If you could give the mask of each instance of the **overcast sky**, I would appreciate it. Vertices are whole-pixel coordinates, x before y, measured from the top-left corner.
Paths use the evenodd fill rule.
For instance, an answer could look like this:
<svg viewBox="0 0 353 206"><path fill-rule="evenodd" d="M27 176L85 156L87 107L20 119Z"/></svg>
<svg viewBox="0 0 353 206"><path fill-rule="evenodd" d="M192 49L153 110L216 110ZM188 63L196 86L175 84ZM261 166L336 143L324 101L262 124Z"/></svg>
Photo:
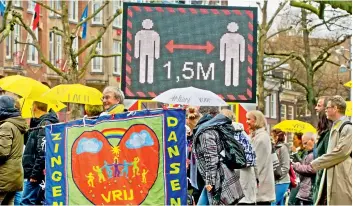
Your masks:
<svg viewBox="0 0 353 206"><path fill-rule="evenodd" d="M342 34L342 29L340 28L332 29L337 31L328 31L328 30L325 25L317 28L313 34L313 36L318 37L322 37L324 38L336 36ZM263 0L228 0L228 5L231 6L243 6L258 7L257 3L255 2L259 2L263 3ZM268 18L269 20L278 7L278 6L281 1L282 0L270 0L267 7L268 9ZM280 15L277 16L273 25L271 28L271 32L270 33L274 32L280 27L282 22L281 21L282 17L280 12ZM289 9L291 15L295 15L295 14L299 15L300 11L300 9L299 8L291 7L287 5L286 9L282 10L287 12ZM341 21L342 25L344 25L350 28L352 28L352 16L350 16ZM332 11L325 11L325 18L328 19L334 15L338 14ZM311 15L314 24L323 22L317 16L313 15ZM260 9L258 9L258 22L261 22L261 17L262 17ZM346 34L347 32L351 34L351 29L345 31ZM282 14L283 16L283 11Z"/></svg>

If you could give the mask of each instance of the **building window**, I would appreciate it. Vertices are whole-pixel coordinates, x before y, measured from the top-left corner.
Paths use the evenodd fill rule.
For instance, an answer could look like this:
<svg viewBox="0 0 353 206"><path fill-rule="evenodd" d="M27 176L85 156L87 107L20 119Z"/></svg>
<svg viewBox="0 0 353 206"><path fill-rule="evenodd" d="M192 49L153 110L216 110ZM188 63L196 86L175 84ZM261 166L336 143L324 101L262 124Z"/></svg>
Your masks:
<svg viewBox="0 0 353 206"><path fill-rule="evenodd" d="M13 53L18 54L16 53L21 51L20 44L16 44L16 40L19 41L21 40L21 28L20 26L16 24L14 27L13 34Z"/></svg>
<svg viewBox="0 0 353 206"><path fill-rule="evenodd" d="M288 118L289 120L293 120L294 118L294 107L292 106L288 106Z"/></svg>
<svg viewBox="0 0 353 206"><path fill-rule="evenodd" d="M6 59L11 59L12 57L12 37L10 33L6 38L5 42L6 46Z"/></svg>
<svg viewBox="0 0 353 206"><path fill-rule="evenodd" d="M31 63L38 64L38 52L36 48L34 46L30 45L28 47L28 62ZM39 42L38 34L38 30L37 28L34 32L37 39ZM30 34L29 36L29 43L33 43L33 40Z"/></svg>
<svg viewBox="0 0 353 206"><path fill-rule="evenodd" d="M77 22L78 18L78 1L74 0L70 0L69 3L69 20L72 21Z"/></svg>
<svg viewBox="0 0 353 206"><path fill-rule="evenodd" d="M286 120L287 118L287 113L286 108L287 110L286 105L281 105L281 120Z"/></svg>
<svg viewBox="0 0 353 206"><path fill-rule="evenodd" d="M57 35L52 32L50 32L49 35L49 59L52 64L57 67L60 68L62 67L64 63L62 57L63 50L62 37L59 35Z"/></svg>
<svg viewBox="0 0 353 206"><path fill-rule="evenodd" d="M92 72L100 72L104 71L102 69L103 58L99 57L96 57L92 59ZM97 45L96 49L96 53L98 54L102 54L102 42L99 42Z"/></svg>
<svg viewBox="0 0 353 206"><path fill-rule="evenodd" d="M113 15L114 15L117 9L122 8L123 1L121 0L116 0L118 1L113 1ZM122 15L120 15L116 17L113 22L113 26L116 27L121 28L122 26Z"/></svg>
<svg viewBox="0 0 353 206"><path fill-rule="evenodd" d="M55 64L55 57L54 46L54 42L55 34L53 32L49 32L49 60L54 66Z"/></svg>
<svg viewBox="0 0 353 206"><path fill-rule="evenodd" d="M117 74L120 75L121 73L121 64L120 60L121 62L121 57L119 56L115 56L114 59L114 65L113 74ZM116 54L120 53L121 55L121 42L119 41L114 40L113 45L113 53Z"/></svg>
<svg viewBox="0 0 353 206"><path fill-rule="evenodd" d="M276 112L277 106L277 93L275 92L271 94L270 99L270 108L269 106L270 110L269 113L271 118L275 118L273 119L277 118L277 110Z"/></svg>
<svg viewBox="0 0 353 206"><path fill-rule="evenodd" d="M78 42L78 37L74 39L72 45L73 51L76 52L77 52L79 47ZM76 60L78 65L79 63L79 59L77 55Z"/></svg>
<svg viewBox="0 0 353 206"><path fill-rule="evenodd" d="M19 0L14 0L13 2L13 6L17 7L21 7L21 1Z"/></svg>
<svg viewBox="0 0 353 206"><path fill-rule="evenodd" d="M58 11L61 11L61 1L50 0L49 3L50 8L52 8ZM60 17L59 15L54 13L55 12L50 11L49 14L50 17L57 16L55 17ZM70 16L70 9L71 3L70 1L69 10L69 18ZM77 8L77 4L76 2L76 6ZM76 11L78 11L77 9Z"/></svg>
<svg viewBox="0 0 353 206"><path fill-rule="evenodd" d="M32 1L28 1L28 11L30 12L34 12L35 4L35 2L31 0Z"/></svg>
<svg viewBox="0 0 353 206"><path fill-rule="evenodd" d="M291 82L289 81L285 81L283 85L284 88L290 90L291 90ZM291 77L290 73L284 73L283 75L284 79L291 79Z"/></svg>
<svg viewBox="0 0 353 206"><path fill-rule="evenodd" d="M57 66L57 67L61 68L63 59L62 58L62 36L58 35L55 35L55 62Z"/></svg>
<svg viewBox="0 0 353 206"><path fill-rule="evenodd" d="M266 96L265 101L265 117L269 118L270 116L270 96Z"/></svg>
<svg viewBox="0 0 353 206"><path fill-rule="evenodd" d="M103 24L103 20L102 22L103 17L103 13L102 11L104 10L101 11L93 17L92 22L92 24ZM101 6L101 1L97 0L94 0L93 2L93 6L92 7L93 9L92 13L93 13L98 10Z"/></svg>
<svg viewBox="0 0 353 206"><path fill-rule="evenodd" d="M305 108L305 115L308 116L306 117L311 116L311 111L307 108Z"/></svg>

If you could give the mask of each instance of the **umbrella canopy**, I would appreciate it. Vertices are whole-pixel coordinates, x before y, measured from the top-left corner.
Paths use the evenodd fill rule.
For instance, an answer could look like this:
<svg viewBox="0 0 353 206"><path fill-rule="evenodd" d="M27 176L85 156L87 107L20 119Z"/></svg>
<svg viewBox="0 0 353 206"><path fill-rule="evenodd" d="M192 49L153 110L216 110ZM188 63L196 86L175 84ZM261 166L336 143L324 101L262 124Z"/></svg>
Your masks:
<svg viewBox="0 0 353 206"><path fill-rule="evenodd" d="M346 101L346 108L345 115L348 116L352 116L352 101Z"/></svg>
<svg viewBox="0 0 353 206"><path fill-rule="evenodd" d="M19 95L24 98L28 98L35 99L39 97L44 93L48 91L49 91L50 88L42 83L31 78L26 77L18 75L12 75L14 76L9 76L5 77L0 80L0 85L1 89Z"/></svg>
<svg viewBox="0 0 353 206"><path fill-rule="evenodd" d="M21 110L21 114L23 118L30 118L33 116L32 113L32 106L34 101L38 101L44 103L46 103L48 106L48 112L51 108L52 109L56 112L58 112L66 107L66 105L58 101L48 101L44 99L40 100L39 99L35 100L22 98L18 101L20 102Z"/></svg>
<svg viewBox="0 0 353 206"><path fill-rule="evenodd" d="M103 94L98 90L94 88L86 86L79 84L64 84L53 87L50 91L48 91L45 95L44 93L43 97L56 98L60 101L62 102L73 103L81 104L96 105L103 105L102 100Z"/></svg>
<svg viewBox="0 0 353 206"><path fill-rule="evenodd" d="M162 93L153 99L153 101L156 101L169 104L191 105L196 106L227 106L227 104L224 100L214 93L210 91L196 88L194 87L187 87L185 88L177 88L168 90Z"/></svg>
<svg viewBox="0 0 353 206"><path fill-rule="evenodd" d="M346 83L343 85L350 88L352 88L352 81L350 81Z"/></svg>
<svg viewBox="0 0 353 206"><path fill-rule="evenodd" d="M316 133L316 130L311 124L304 122L296 120L285 120L281 122L273 127L275 129L280 129L285 132L297 133L301 133L310 132Z"/></svg>

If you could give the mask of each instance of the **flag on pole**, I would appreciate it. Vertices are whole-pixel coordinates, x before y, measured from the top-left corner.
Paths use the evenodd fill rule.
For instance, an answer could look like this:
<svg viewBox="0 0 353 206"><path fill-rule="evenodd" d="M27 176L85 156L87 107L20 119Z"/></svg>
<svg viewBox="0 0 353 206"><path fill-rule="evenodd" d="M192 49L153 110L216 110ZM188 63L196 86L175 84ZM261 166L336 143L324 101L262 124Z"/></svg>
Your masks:
<svg viewBox="0 0 353 206"><path fill-rule="evenodd" d="M6 8L5 2L2 0L0 0L0 16L3 16L5 12Z"/></svg>
<svg viewBox="0 0 353 206"><path fill-rule="evenodd" d="M82 24L82 39L85 39L86 38L87 30L87 22L86 22ZM81 21L85 20L88 16L88 3L87 6L85 8L80 20Z"/></svg>
<svg viewBox="0 0 353 206"><path fill-rule="evenodd" d="M32 27L32 30L37 30L35 29L39 26L40 10L40 6L37 2L34 9L34 15Z"/></svg>

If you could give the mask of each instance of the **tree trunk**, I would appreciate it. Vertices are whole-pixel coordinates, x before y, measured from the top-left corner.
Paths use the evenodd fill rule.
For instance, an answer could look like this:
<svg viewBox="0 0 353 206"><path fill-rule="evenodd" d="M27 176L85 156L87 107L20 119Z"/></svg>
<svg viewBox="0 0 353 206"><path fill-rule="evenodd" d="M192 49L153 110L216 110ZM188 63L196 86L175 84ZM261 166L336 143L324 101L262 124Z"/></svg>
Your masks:
<svg viewBox="0 0 353 206"><path fill-rule="evenodd" d="M316 126L317 122L315 107L316 102L315 98L316 96L314 88L314 74L313 67L311 59L310 43L309 38L309 32L307 22L307 12L305 9L301 9L302 14L302 18L301 22L303 31L304 56L304 59L306 64L306 68L307 88L307 97L308 109L310 110L311 114L311 124L315 126Z"/></svg>
<svg viewBox="0 0 353 206"><path fill-rule="evenodd" d="M267 37L267 1L265 1L263 6L261 10L262 10L262 21L261 26L259 30L258 52L257 57L257 95L258 107L257 109L263 113L265 112L265 97L264 90L265 92L264 85L264 80L265 82L264 73L264 53L265 41Z"/></svg>

